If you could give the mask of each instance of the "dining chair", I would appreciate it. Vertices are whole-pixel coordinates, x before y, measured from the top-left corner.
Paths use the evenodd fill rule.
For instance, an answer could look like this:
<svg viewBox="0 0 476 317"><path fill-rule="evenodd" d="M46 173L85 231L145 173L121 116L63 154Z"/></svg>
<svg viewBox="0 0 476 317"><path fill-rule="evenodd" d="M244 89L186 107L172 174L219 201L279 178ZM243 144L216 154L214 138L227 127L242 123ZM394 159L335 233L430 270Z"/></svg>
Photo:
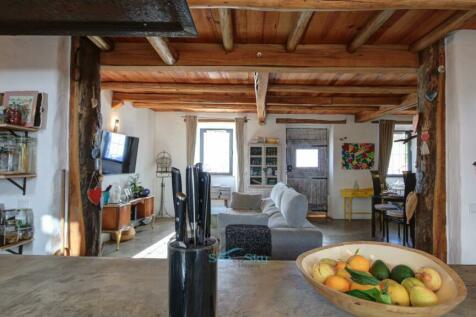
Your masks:
<svg viewBox="0 0 476 317"><path fill-rule="evenodd" d="M408 224L407 220L406 209L406 205L407 199L410 193L415 191L416 183L416 177L415 173L409 172L403 172L403 176L405 187L404 192L403 203L401 208L386 211L384 217L384 228L386 236L386 241L389 242L389 223L391 222L397 224L398 237L401 238L400 231L402 225L403 228L403 245L407 246L409 243L408 237L410 224Z"/></svg>
<svg viewBox="0 0 476 317"><path fill-rule="evenodd" d="M375 237L375 220L378 216L380 228L380 232L382 232L382 236L385 237L384 215L387 210L397 209L398 207L392 204L388 203L382 203L382 183L380 175L378 171L370 171L371 173L374 193L372 197L372 203L371 201L372 207L372 237Z"/></svg>

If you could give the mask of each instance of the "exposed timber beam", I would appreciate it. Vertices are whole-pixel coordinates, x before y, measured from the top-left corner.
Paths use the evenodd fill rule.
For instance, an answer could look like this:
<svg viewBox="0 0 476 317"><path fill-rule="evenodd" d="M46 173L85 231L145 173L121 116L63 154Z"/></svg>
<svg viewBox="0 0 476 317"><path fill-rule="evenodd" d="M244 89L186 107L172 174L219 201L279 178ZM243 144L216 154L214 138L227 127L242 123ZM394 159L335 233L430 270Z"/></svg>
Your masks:
<svg viewBox="0 0 476 317"><path fill-rule="evenodd" d="M347 47L347 52L353 53L368 41L370 37L376 33L392 16L396 10L392 9L386 9L375 15L356 35L351 42Z"/></svg>
<svg viewBox="0 0 476 317"><path fill-rule="evenodd" d="M470 10L472 11L459 12L454 15L442 24L428 34L422 38L418 40L410 46L410 51L414 52L418 52L426 48L435 43L439 40L444 38L448 33L455 30L463 25L468 20L476 15L476 10Z"/></svg>
<svg viewBox="0 0 476 317"><path fill-rule="evenodd" d="M400 105L392 107L383 108L377 111L363 111L356 114L355 119L356 122L366 122L381 118L386 115L399 114L407 114L405 111L414 107L417 105L418 101L417 94L407 96ZM412 112L408 114L414 114L412 110Z"/></svg>
<svg viewBox="0 0 476 317"><path fill-rule="evenodd" d="M180 59L172 66L165 64L147 43L116 43L114 51L101 53L101 64L103 70L114 71L141 71L145 72L166 71L231 71L240 72L321 72L344 73L384 73L415 74L418 67L418 55L409 51L407 46L370 45L361 47L358 54L351 54L346 51L345 45L299 45L291 58L282 45L266 44L235 44L233 51L225 52L220 44L186 43L171 43L172 48L180 52Z"/></svg>
<svg viewBox="0 0 476 317"><path fill-rule="evenodd" d="M393 0L315 0L311 1L307 0L188 0L189 7L193 9L202 8L227 8L257 10L280 11L297 11L308 10L331 11L359 11L364 10L369 11L374 10L397 9L429 9L456 10L467 10L476 8L476 4L471 0L401 0L397 1Z"/></svg>
<svg viewBox="0 0 476 317"><path fill-rule="evenodd" d="M106 38L98 36L87 36L89 40L95 44L100 50L104 51L108 51L112 50L114 46L113 43L113 42Z"/></svg>
<svg viewBox="0 0 476 317"><path fill-rule="evenodd" d="M170 65L174 65L177 61L177 53L169 47L168 43L166 39L161 37L147 37L148 41L155 51L160 57L165 64Z"/></svg>
<svg viewBox="0 0 476 317"><path fill-rule="evenodd" d="M223 8L219 8L220 27L222 35L222 40L224 49L228 52L233 50L234 41L233 38L233 26L232 13L231 9Z"/></svg>
<svg viewBox="0 0 476 317"><path fill-rule="evenodd" d="M183 94L201 94L205 93L224 94L232 94L251 95L255 93L252 85L229 84L186 84L164 83L130 82L102 82L101 89L111 90L115 92L136 93L159 93L172 94L176 93ZM394 95L404 95L416 93L416 86L356 86L324 86L302 85L273 85L270 84L267 92L274 93L305 94L330 93L328 94L361 94Z"/></svg>
<svg viewBox="0 0 476 317"><path fill-rule="evenodd" d="M276 124L346 124L347 120L330 120L310 119L304 119L284 118L276 118Z"/></svg>
<svg viewBox="0 0 476 317"><path fill-rule="evenodd" d="M291 52L295 51L308 25L311 20L313 15L313 11L304 11L300 13L300 14L293 29L289 35L286 45L286 51Z"/></svg>
<svg viewBox="0 0 476 317"><path fill-rule="evenodd" d="M260 124L265 124L266 118L267 97L269 78L269 73L265 72L260 73L254 73L254 84L256 99L256 104L258 119Z"/></svg>
<svg viewBox="0 0 476 317"><path fill-rule="evenodd" d="M121 93L117 92L113 94L113 100L118 102L122 101L137 102L160 102L172 104L221 104L254 105L258 102L257 98L259 94L260 103L265 92L267 75L260 75L258 83L261 81L258 87L256 98L251 96L221 95L204 94L200 95L166 94ZM402 99L397 96L383 97L325 97L303 96L268 96L264 99L268 105L278 105L321 106L352 106L356 107L363 106L393 106L400 105Z"/></svg>
<svg viewBox="0 0 476 317"><path fill-rule="evenodd" d="M227 113L256 113L256 106L246 105L200 105L178 104L169 104L149 102L146 103L142 102L134 102L133 106L137 108L144 108L159 112L182 112ZM354 107L321 107L291 106L293 107L285 106L268 106L266 110L267 114L311 114L334 115L351 115L356 114L359 110Z"/></svg>

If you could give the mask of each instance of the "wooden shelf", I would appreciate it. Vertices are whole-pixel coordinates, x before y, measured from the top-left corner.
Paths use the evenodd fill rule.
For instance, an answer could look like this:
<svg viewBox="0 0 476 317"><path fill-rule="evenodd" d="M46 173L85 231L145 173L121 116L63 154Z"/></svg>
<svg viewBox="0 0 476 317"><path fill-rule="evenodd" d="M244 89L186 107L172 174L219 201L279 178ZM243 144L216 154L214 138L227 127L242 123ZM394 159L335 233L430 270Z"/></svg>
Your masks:
<svg viewBox="0 0 476 317"><path fill-rule="evenodd" d="M18 178L35 178L36 176L36 174L26 173L14 173L10 174L6 173L8 174L0 174L0 179Z"/></svg>
<svg viewBox="0 0 476 317"><path fill-rule="evenodd" d="M36 132L40 129L37 128L20 126L2 123L0 123L0 131L15 131L32 132Z"/></svg>
<svg viewBox="0 0 476 317"><path fill-rule="evenodd" d="M32 239L24 240L18 242L13 244L3 245L5 246L0 246L0 250L7 250L18 247L31 243L33 241L33 237Z"/></svg>

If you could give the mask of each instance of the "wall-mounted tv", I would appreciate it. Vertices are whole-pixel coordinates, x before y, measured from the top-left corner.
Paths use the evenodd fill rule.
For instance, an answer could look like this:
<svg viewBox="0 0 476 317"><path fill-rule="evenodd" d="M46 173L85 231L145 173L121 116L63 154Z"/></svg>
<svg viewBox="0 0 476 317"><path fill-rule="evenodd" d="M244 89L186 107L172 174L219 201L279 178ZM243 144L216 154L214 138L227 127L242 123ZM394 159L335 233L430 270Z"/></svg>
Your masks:
<svg viewBox="0 0 476 317"><path fill-rule="evenodd" d="M111 174L124 174L135 173L137 154L138 152L139 138L111 132L107 131L103 131L102 136L102 169L104 175Z"/></svg>

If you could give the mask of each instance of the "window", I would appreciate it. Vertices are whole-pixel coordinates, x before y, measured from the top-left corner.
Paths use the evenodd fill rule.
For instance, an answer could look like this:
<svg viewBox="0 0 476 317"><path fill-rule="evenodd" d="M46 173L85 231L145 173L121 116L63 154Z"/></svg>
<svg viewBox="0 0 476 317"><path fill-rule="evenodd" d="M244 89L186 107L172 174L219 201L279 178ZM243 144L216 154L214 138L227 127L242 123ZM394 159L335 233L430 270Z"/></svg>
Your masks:
<svg viewBox="0 0 476 317"><path fill-rule="evenodd" d="M318 168L318 149L296 149L296 167L299 168Z"/></svg>
<svg viewBox="0 0 476 317"><path fill-rule="evenodd" d="M200 130L200 160L203 164L204 170L213 174L232 175L233 163L233 129L213 129L205 128Z"/></svg>
<svg viewBox="0 0 476 317"><path fill-rule="evenodd" d="M394 141L406 139L410 136L409 132L403 131L394 131L392 151L390 159L389 166L387 174L389 176L397 176L402 177L402 171L411 171L411 161L412 163L411 154L411 142L406 143L400 142L396 142Z"/></svg>

